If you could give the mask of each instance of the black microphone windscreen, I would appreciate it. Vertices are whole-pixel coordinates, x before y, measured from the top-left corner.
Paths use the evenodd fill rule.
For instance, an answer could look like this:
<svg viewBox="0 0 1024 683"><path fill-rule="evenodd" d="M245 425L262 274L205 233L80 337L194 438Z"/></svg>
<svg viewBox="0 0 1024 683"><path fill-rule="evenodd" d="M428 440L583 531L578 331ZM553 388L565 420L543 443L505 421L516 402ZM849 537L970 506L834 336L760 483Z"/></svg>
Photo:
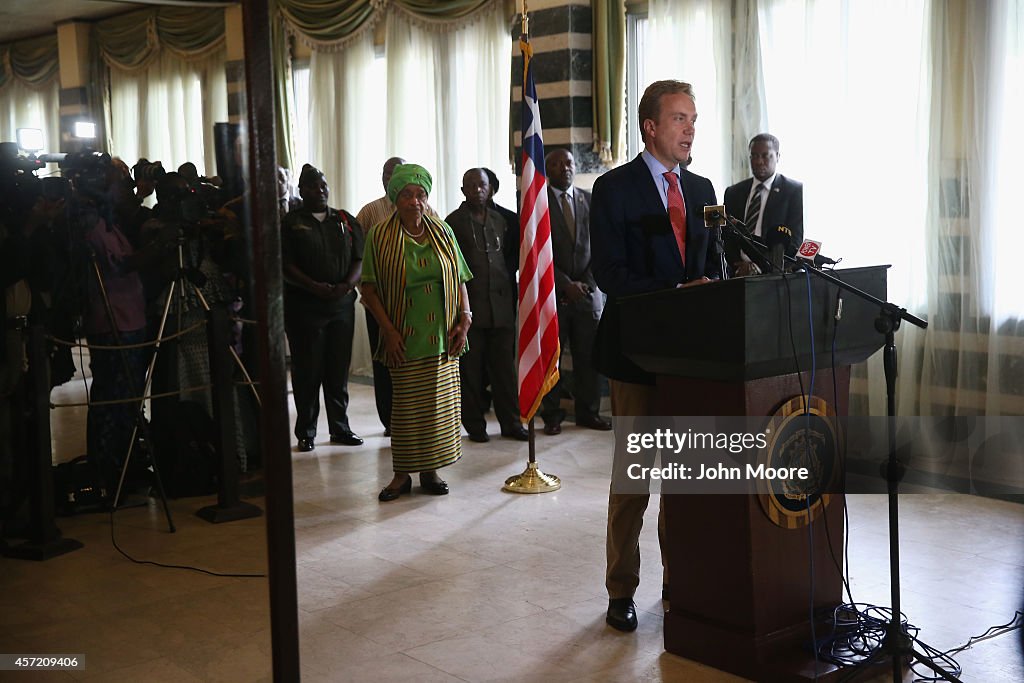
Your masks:
<svg viewBox="0 0 1024 683"><path fill-rule="evenodd" d="M767 231L765 235L765 240L768 245L780 244L787 248L792 238L792 232L785 226L780 225Z"/></svg>

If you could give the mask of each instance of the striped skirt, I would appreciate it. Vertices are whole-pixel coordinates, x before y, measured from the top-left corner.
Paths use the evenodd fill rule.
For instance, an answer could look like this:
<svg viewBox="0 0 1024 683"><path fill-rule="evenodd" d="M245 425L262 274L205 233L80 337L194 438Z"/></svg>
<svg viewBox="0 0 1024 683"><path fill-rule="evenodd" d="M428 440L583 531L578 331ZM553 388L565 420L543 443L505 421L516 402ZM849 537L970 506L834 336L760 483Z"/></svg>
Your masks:
<svg viewBox="0 0 1024 683"><path fill-rule="evenodd" d="M390 369L393 383L392 428L391 445L394 471L409 473L438 469L455 463L461 456L461 401L459 361L442 355L408 361L400 367Z"/></svg>

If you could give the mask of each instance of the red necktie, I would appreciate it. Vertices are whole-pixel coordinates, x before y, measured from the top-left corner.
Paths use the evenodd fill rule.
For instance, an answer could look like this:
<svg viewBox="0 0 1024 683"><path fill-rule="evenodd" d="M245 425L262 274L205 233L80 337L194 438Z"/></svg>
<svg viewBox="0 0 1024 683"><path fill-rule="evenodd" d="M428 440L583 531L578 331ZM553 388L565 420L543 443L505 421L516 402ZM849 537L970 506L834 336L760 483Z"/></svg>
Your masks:
<svg viewBox="0 0 1024 683"><path fill-rule="evenodd" d="M684 264L686 260L686 210L676 174L672 171L666 171L664 176L668 183L667 197L668 201L668 213L681 258Z"/></svg>

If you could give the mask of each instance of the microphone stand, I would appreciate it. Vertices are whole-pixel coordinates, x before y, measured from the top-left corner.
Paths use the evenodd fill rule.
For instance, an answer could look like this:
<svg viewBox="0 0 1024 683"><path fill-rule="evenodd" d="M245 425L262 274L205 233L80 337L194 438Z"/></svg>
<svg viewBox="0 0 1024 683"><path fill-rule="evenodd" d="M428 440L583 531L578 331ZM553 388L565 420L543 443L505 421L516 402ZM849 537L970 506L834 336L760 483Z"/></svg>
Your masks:
<svg viewBox="0 0 1024 683"><path fill-rule="evenodd" d="M757 243L742 222L727 213L714 210L705 214L705 226L714 231L713 236L715 243L715 253L719 257L722 270L722 279L727 279L727 261L724 248L723 231L728 230L729 234L741 243L743 250L764 273L768 273L781 270L773 266L765 251L766 247Z"/></svg>
<svg viewBox="0 0 1024 683"><path fill-rule="evenodd" d="M924 330L928 327L928 322L891 303L883 300L845 282L833 274L824 271L805 260L783 254L783 264L797 265L843 290L879 307L879 313L874 324L876 331L884 336L883 363L886 386L887 412L887 459L880 471L887 481L891 614L881 646L867 659L854 667L852 671L841 679L841 683L852 680L877 661L890 657L893 683L902 683L902 664L904 660L916 661L934 672L937 677L952 683L962 683L960 679L946 671L931 658L914 649L913 640L902 627L899 545L899 484L905 473L905 466L898 460L896 448L896 409L895 392L898 373L895 333L903 320ZM768 266L766 272L777 270L751 237L741 222L731 216L716 211L709 216L719 225L719 236L723 225L754 255ZM785 278L785 265L781 270Z"/></svg>
<svg viewBox="0 0 1024 683"><path fill-rule="evenodd" d="M722 226L720 222L715 225L708 226L712 232L712 239L714 242L714 251L720 266L721 279L727 279L728 275L728 265L725 251Z"/></svg>
<svg viewBox="0 0 1024 683"><path fill-rule="evenodd" d="M752 235L743 227L741 223L731 216L727 216L728 221L724 228L741 243L743 250L764 273L783 272L772 263L766 252L767 247L755 241Z"/></svg>
<svg viewBox="0 0 1024 683"><path fill-rule="evenodd" d="M880 310L874 324L876 331L884 335L883 362L886 385L888 458L880 470L887 481L891 614L881 646L866 660L855 666L852 672L842 678L842 682L851 681L876 662L885 658L891 658L892 683L900 683L903 677L902 664L904 660L916 661L932 671L940 678L953 683L961 683L960 679L946 671L931 658L914 649L914 641L902 627L899 545L899 484L905 473L905 466L898 460L896 448L896 402L897 352L895 344L895 333L903 320L922 329L927 329L928 323L895 304L885 301L846 283L839 278L804 261L800 264L805 270L870 303L878 305ZM798 259L785 255L786 262L797 263Z"/></svg>

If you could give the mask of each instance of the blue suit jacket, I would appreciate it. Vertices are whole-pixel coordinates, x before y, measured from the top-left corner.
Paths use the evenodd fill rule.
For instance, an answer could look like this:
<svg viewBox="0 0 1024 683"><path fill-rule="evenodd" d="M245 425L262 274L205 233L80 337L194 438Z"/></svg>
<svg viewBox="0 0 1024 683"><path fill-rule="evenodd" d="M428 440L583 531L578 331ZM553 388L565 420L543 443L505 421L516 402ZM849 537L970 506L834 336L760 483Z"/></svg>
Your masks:
<svg viewBox="0 0 1024 683"><path fill-rule="evenodd" d="M641 157L637 156L634 160L602 175L594 184L591 205L592 268L597 284L609 296L595 341L594 363L597 370L609 378L633 383L654 384L654 376L642 370L622 354L620 339L621 331L617 299L623 296L673 288L678 284L705 276L713 279L721 276L719 264L713 253L713 242L703 220L703 206L717 204L711 180L683 170L681 179L687 214L686 263L684 268L669 218L649 169Z"/></svg>

